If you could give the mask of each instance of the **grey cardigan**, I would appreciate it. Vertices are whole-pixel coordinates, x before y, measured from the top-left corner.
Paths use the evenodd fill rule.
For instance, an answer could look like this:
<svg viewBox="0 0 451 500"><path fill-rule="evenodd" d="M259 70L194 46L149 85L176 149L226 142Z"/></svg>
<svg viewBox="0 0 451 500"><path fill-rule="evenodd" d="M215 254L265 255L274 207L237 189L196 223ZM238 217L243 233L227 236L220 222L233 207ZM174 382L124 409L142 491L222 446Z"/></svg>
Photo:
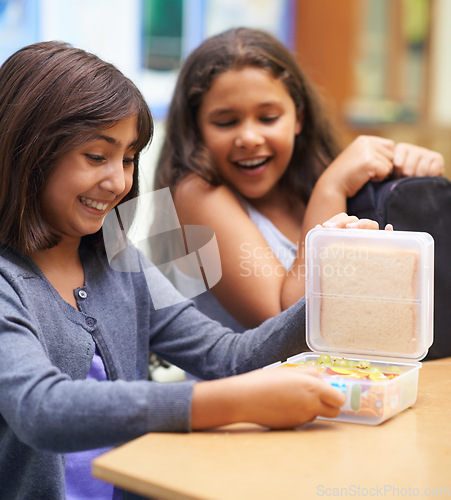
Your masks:
<svg viewBox="0 0 451 500"><path fill-rule="evenodd" d="M305 350L305 309L303 300L254 330L237 334L202 315L190 301L155 310L143 272L122 272L112 270L104 254L81 245L80 252L85 273L85 287L74 291L80 311L64 301L31 260L0 246L0 499L63 499L65 490L64 481L65 453L86 449L117 445L152 431L189 431L192 381L160 384L146 380L149 349L174 364L204 379L223 377L255 369ZM101 353L109 381L86 380L96 345ZM157 275L158 289L169 297L177 293L162 275Z"/></svg>

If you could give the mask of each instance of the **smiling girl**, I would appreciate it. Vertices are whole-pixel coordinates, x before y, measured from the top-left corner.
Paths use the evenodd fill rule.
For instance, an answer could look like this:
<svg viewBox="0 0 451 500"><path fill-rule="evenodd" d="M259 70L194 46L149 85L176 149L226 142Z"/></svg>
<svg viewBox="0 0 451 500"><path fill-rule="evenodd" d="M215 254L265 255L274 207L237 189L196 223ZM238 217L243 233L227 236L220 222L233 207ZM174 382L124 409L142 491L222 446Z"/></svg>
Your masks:
<svg viewBox="0 0 451 500"><path fill-rule="evenodd" d="M390 175L441 175L444 169L442 155L426 149L377 137L359 137L341 153L333 128L324 111L318 94L289 50L268 33L239 27L208 39L187 58L181 70L167 120L167 130L155 178L156 188L170 186L181 223L207 225L214 229L221 255L222 278L214 288L195 299L198 307L211 317L237 330L256 326L283 311L303 296L305 283L303 242L308 231L315 226L346 210L346 203L367 181L379 181ZM189 279L175 269L175 279Z"/></svg>
<svg viewBox="0 0 451 500"><path fill-rule="evenodd" d="M122 498L122 493L90 476L91 459L105 450L149 432L183 432L237 422L252 422L274 428L296 427L319 416L337 417L345 397L319 378L318 373L299 370L257 370L262 367L304 350L305 305L303 300L254 331L237 334L202 315L190 301L184 301L160 273L153 273L153 290L157 289L159 302L177 303L170 307L155 309L143 269L149 263L130 245L124 255L140 265L132 270L113 270L108 261L102 233L104 218L117 206L137 196L139 155L153 135L151 113L136 86L113 66L93 55L60 42L43 42L23 48L11 56L0 69L0 499L42 498L48 500ZM201 378L218 380L159 384L147 380L149 350ZM351 219L343 215L336 223L344 227ZM375 223L368 222L363 225L375 228Z"/></svg>
<svg viewBox="0 0 451 500"><path fill-rule="evenodd" d="M84 273L78 250L81 237L99 232L106 214L118 204L129 192L133 183L137 121L137 116L124 119L100 133L94 133L86 138L86 143L65 154L57 161L42 190L41 199L42 214L51 231L60 239L59 244L50 248L32 250L29 254L64 300L76 308L78 307L73 290L84 285Z"/></svg>

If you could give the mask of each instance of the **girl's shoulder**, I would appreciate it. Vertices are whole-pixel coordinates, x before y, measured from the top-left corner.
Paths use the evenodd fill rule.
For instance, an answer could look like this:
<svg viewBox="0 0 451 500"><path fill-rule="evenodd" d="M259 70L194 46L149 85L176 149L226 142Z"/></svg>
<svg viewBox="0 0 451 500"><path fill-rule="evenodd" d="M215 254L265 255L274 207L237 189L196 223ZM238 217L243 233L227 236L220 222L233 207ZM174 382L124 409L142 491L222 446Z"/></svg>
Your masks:
<svg viewBox="0 0 451 500"><path fill-rule="evenodd" d="M223 212L227 212L246 213L242 200L238 197L234 191L224 184L216 186L209 183L195 174L188 174L176 187L173 193L175 207L176 205L177 212L185 214L193 214L207 211L219 215Z"/></svg>
<svg viewBox="0 0 451 500"><path fill-rule="evenodd" d="M20 277L30 278L36 276L36 268L30 258L19 253L14 250L0 244L0 274L12 281L13 281Z"/></svg>
<svg viewBox="0 0 451 500"><path fill-rule="evenodd" d="M195 173L190 173L179 182L175 188L174 192L176 197L192 197L201 195L210 196L218 195L219 196L228 194L232 194L236 197L230 188L224 184L214 185L208 182Z"/></svg>

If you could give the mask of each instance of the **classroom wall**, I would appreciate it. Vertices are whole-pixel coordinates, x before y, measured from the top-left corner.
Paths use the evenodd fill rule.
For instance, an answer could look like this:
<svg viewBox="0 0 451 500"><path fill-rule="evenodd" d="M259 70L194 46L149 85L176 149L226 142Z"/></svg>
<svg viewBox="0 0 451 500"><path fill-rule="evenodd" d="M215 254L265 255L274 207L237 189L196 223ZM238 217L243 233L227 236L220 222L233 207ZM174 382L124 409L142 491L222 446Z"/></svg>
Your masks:
<svg viewBox="0 0 451 500"><path fill-rule="evenodd" d="M434 28L432 32L431 74L432 116L435 121L440 124L451 126L451 32L450 28L451 24L451 2L448 0L435 0Z"/></svg>
<svg viewBox="0 0 451 500"><path fill-rule="evenodd" d="M398 142L409 142L440 151L445 157L446 175L451 178L451 38L451 2L446 0L321 0L298 0L296 15L296 39L295 48L298 58L323 93L347 143L360 134L369 134L389 137Z"/></svg>

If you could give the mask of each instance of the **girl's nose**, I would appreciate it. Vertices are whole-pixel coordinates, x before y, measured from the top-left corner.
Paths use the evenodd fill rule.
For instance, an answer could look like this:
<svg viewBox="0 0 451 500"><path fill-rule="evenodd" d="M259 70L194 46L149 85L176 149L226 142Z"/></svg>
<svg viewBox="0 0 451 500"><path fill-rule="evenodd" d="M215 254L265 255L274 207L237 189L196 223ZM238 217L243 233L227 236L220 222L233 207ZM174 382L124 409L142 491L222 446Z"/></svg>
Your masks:
<svg viewBox="0 0 451 500"><path fill-rule="evenodd" d="M126 182L124 168L122 161L114 161L116 162L109 163L106 167L103 178L101 182L101 187L106 190L115 194L116 195L120 195L124 190L126 186Z"/></svg>
<svg viewBox="0 0 451 500"><path fill-rule="evenodd" d="M245 125L239 130L235 139L235 145L240 148L251 149L263 145L265 140L263 135L259 131L258 127L251 125Z"/></svg>

